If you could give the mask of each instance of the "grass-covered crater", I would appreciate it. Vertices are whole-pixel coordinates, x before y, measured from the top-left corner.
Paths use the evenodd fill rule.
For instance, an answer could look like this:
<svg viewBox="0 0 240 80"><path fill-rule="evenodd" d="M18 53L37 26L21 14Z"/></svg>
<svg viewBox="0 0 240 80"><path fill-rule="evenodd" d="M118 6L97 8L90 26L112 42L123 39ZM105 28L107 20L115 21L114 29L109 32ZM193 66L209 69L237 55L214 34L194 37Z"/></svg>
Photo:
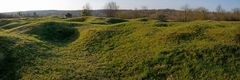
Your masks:
<svg viewBox="0 0 240 80"><path fill-rule="evenodd" d="M49 41L54 42L64 42L69 40L78 35L78 30L73 27L78 25L69 23L51 22L45 22L40 24L39 24L31 29L31 30L27 32L27 33L35 35L38 35L36 36L40 38L40 39Z"/></svg>

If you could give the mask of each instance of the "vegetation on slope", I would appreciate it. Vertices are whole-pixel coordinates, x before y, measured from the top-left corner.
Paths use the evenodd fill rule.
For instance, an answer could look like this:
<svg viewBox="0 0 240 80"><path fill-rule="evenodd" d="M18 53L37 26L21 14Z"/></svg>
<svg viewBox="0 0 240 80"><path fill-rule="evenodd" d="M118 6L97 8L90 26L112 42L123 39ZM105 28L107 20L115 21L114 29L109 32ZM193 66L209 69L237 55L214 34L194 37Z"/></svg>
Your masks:
<svg viewBox="0 0 240 80"><path fill-rule="evenodd" d="M85 51L90 54L97 54L97 62L101 64L100 68L95 69L92 75L97 75L96 78L106 78L119 79L123 78L130 79L192 79L234 79L238 78L239 70L239 60L238 60L240 52L239 53L240 45L234 42L234 37L239 34L239 26L220 28L222 27L214 27L214 23L209 24L205 24L205 22L194 22L189 25L184 25L166 28L146 27L151 25L140 26L132 27L137 24L130 25L128 24L119 27L115 26L104 28L99 27L95 29L90 29L86 31L82 31L82 35L86 35L80 37L79 43L74 43L75 47L78 44L83 47L83 51ZM223 36L223 37L229 37L224 39L218 39ZM210 33L214 31L216 33ZM89 36L86 34L91 34ZM224 35L220 35L224 33Z"/></svg>
<svg viewBox="0 0 240 80"><path fill-rule="evenodd" d="M24 67L31 66L33 66L34 60L40 59L43 55L44 57L47 52L46 51L48 47L42 42L33 38L24 36L17 35L11 34L0 33L0 71L1 71L0 75L0 79L16 79L20 78L22 73L20 72L22 71ZM49 55L51 54L46 54Z"/></svg>
<svg viewBox="0 0 240 80"><path fill-rule="evenodd" d="M36 24L30 23L31 26L20 26L13 29L4 29L9 33L19 33L20 28L30 28L15 37L23 36L28 36L36 42L40 44L47 44L47 46L52 48L48 50L41 50L45 46L36 45L32 45L32 50L38 49L30 52L33 54L37 53L39 49L44 53L52 56L45 57L32 60L31 66L24 66L24 68L19 68L19 74L23 74L17 78L26 79L125 79L129 80L136 79L147 79L145 80L154 79L186 79L190 80L195 79L221 79L225 80L232 79L240 79L240 35L240 22L199 21L184 23L186 22L162 22L149 19L145 20L139 19L132 19L127 22L119 22L112 24L91 24L94 23L101 22L105 23L107 19L103 18L87 17L85 22L79 21L78 23L78 17L74 23L71 21L76 19L67 20L57 19L53 21L47 21L40 22L36 20ZM71 39L71 41L61 46L55 45L50 43L59 42L55 44L65 43L64 39ZM46 43L40 42L46 40L51 42ZM30 47L21 46L21 48L27 49ZM0 60L4 61L5 57L0 57ZM9 51L19 50L14 48ZM8 44L1 43L4 46ZM12 52L15 54L20 52ZM25 40L25 37L20 39ZM23 54L29 52L22 52ZM43 54L41 52L37 54Z"/></svg>
<svg viewBox="0 0 240 80"><path fill-rule="evenodd" d="M30 30L27 32L26 33L37 35L39 35L37 36L41 38L39 39L41 39L54 42L64 42L75 36L77 34L78 34L77 30L72 27L78 25L78 24L67 23L61 22L45 22L43 23L42 23L34 27Z"/></svg>
<svg viewBox="0 0 240 80"><path fill-rule="evenodd" d="M118 23L127 22L127 20L119 18L96 18L90 23L95 24L114 24Z"/></svg>

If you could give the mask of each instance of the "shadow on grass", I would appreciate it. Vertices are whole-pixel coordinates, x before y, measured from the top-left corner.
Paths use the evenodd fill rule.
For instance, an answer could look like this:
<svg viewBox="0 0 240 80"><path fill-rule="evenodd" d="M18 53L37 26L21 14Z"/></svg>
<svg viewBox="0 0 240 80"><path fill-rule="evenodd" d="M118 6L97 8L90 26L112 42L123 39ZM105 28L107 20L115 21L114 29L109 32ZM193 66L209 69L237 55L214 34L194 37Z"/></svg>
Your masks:
<svg viewBox="0 0 240 80"><path fill-rule="evenodd" d="M34 36L43 41L45 41L51 44L59 46L62 45L70 43L74 41L79 37L79 33L78 29L74 28L74 27L78 26L77 25L70 23L66 23L50 22L47 22L43 23L39 25L38 25L31 30L26 33L30 34L35 35L37 36Z"/></svg>
<svg viewBox="0 0 240 80"><path fill-rule="evenodd" d="M0 80L17 80L21 78L21 74L19 73L23 72L20 70L24 67L33 66L35 65L35 60L44 59L46 59L52 57L57 57L59 56L50 53L49 50L53 49L49 46L41 42L36 42L29 40L23 40L18 38L10 37L0 36L0 58L1 56L0 63ZM24 43L24 42L28 42L29 43ZM22 43L23 41L23 45Z"/></svg>
<svg viewBox="0 0 240 80"><path fill-rule="evenodd" d="M54 45L58 47L62 47L66 46L66 45L71 43L75 41L75 40L79 38L80 34L80 32L76 29L75 29L73 34L69 36L68 35L65 39L61 40L44 40L47 41L49 44Z"/></svg>

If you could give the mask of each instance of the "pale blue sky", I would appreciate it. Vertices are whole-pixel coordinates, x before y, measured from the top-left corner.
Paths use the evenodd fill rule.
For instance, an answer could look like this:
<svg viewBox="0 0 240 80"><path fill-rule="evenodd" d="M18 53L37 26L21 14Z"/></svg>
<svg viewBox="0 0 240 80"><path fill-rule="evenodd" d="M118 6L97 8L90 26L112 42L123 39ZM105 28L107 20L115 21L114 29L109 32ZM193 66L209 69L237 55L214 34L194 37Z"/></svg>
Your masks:
<svg viewBox="0 0 240 80"><path fill-rule="evenodd" d="M128 9L141 8L142 6L146 6L150 9L163 9L167 8L176 9L180 9L183 5L187 4L191 7L193 8L200 7L205 7L211 10L215 10L215 9L217 5L221 5L227 10L231 10L231 9L236 7L240 8L240 0L1 0L0 7L0 12L22 11L33 10L77 10L82 9L82 6L87 3L89 3L93 9L101 9L104 7L105 3L112 1L117 2L121 9Z"/></svg>

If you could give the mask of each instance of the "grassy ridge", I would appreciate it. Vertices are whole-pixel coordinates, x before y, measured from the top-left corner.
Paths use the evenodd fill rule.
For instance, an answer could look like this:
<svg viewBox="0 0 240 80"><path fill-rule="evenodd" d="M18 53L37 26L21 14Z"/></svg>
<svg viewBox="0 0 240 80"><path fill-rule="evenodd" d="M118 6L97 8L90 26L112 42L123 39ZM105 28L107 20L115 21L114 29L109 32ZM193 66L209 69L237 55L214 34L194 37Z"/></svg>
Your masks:
<svg viewBox="0 0 240 80"><path fill-rule="evenodd" d="M240 79L240 31L240 22L197 21L185 23L183 22L160 22L156 20L140 19L123 20L115 19L111 19L91 17L83 17L85 18L62 19L49 18L39 19L30 19L28 24L25 24L21 26L12 27L11 29L7 28L3 28L4 32L0 34L0 36L6 36L4 33L11 33L7 35L7 37L14 34L17 39L22 35L21 39L26 40L33 40L32 48L21 46L23 48L22 54L26 54L27 57L36 57L41 55L29 56L35 54L46 54L49 56L41 56L41 58L34 59L32 60L20 57L25 61L31 61L31 66L24 66L14 70L19 72L20 76L15 79L29 79L128 79L178 79L186 79L190 80L195 79ZM3 41L19 42L15 40L4 40L5 39L9 39L4 37ZM6 50L2 48L0 56L5 55L3 52ZM1 46L7 47L7 44L1 43ZM4 61L5 57L0 57L0 61ZM17 54L22 52L13 52L9 54ZM14 48L8 51L21 50ZM49 47L48 50L41 50L47 47ZM23 49L31 49L29 52ZM34 45L34 43L42 44L41 45ZM14 46L20 43L13 43ZM14 33L22 33L16 35ZM4 76L2 72L0 76ZM11 24L12 23L6 24L4 26ZM41 46L43 43L46 46Z"/></svg>

